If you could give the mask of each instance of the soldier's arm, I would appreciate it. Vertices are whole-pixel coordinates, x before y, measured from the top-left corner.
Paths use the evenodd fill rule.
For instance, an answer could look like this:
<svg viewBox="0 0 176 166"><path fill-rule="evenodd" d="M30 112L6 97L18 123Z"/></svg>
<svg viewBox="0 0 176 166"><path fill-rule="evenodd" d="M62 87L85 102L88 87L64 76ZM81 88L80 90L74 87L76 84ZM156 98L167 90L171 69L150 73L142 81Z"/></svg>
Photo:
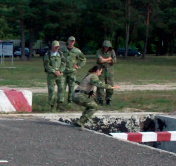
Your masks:
<svg viewBox="0 0 176 166"><path fill-rule="evenodd" d="M102 63L100 64L107 63L112 63L112 57L105 58L102 56L100 51L98 50L96 54L97 63Z"/></svg>
<svg viewBox="0 0 176 166"><path fill-rule="evenodd" d="M96 59L97 63L103 63L102 60L101 55L99 49L96 54Z"/></svg>
<svg viewBox="0 0 176 166"><path fill-rule="evenodd" d="M104 58L101 56L100 56L102 64L103 63L112 63L112 57Z"/></svg>
<svg viewBox="0 0 176 166"><path fill-rule="evenodd" d="M60 72L63 73L66 67L66 61L64 57L62 51L61 53L61 61Z"/></svg>
<svg viewBox="0 0 176 166"><path fill-rule="evenodd" d="M93 74L92 75L90 79L90 83L100 88L109 89L113 88L112 87L111 85L107 84L104 83L99 80L98 76L97 76Z"/></svg>
<svg viewBox="0 0 176 166"><path fill-rule="evenodd" d="M111 54L112 60L112 64L116 63L116 55L114 50L112 50Z"/></svg>
<svg viewBox="0 0 176 166"><path fill-rule="evenodd" d="M56 71L50 64L50 60L48 54L49 53L45 53L44 58L44 66L48 73L54 73L54 75Z"/></svg>
<svg viewBox="0 0 176 166"><path fill-rule="evenodd" d="M78 57L77 55L78 61L78 65L77 63L78 68L80 68L84 66L86 62L86 58L84 54L79 50L78 53Z"/></svg>

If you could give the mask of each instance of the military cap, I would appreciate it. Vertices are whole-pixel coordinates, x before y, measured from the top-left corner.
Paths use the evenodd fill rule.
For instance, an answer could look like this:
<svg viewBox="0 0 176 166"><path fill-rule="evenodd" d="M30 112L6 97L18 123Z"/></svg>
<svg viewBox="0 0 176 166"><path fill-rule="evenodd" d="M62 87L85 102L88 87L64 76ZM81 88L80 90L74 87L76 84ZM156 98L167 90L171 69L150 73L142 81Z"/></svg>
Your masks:
<svg viewBox="0 0 176 166"><path fill-rule="evenodd" d="M56 47L60 46L59 41L55 40L52 42L52 44L55 48Z"/></svg>
<svg viewBox="0 0 176 166"><path fill-rule="evenodd" d="M103 42L103 46L111 47L112 48L111 42L106 40Z"/></svg>
<svg viewBox="0 0 176 166"><path fill-rule="evenodd" d="M74 36L70 36L68 39L68 41L72 41L70 40L75 41L75 37Z"/></svg>

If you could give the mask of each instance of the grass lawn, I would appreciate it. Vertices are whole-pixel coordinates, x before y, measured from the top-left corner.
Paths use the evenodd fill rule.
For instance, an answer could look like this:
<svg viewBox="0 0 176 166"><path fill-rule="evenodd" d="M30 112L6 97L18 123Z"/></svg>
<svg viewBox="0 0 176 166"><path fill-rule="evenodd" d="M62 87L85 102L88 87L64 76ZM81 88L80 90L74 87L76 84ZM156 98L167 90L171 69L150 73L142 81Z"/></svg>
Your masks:
<svg viewBox="0 0 176 166"><path fill-rule="evenodd" d="M114 65L115 81L117 84L121 82L128 84L134 84L138 85L156 83L154 84L172 83L176 83L176 56L163 56L155 57L157 56L148 55L144 61L139 58L131 57L126 60L121 58L117 58L117 64ZM150 111L167 112L171 112L175 111L175 107L176 103L175 98L176 98L176 94L174 90L170 91L166 91L127 91L118 93L116 92L113 97L112 106L110 107L99 107L100 110L108 110L112 111L116 110L124 112L133 111ZM21 61L15 57L13 66L11 64L11 58L5 58L4 65L0 65L0 86L17 87L46 87L46 74L44 71L42 57L36 56L30 61ZM33 93L33 112L47 112L49 108L47 102L47 94L41 94ZM95 56L87 55L87 61L86 65L82 69L78 71L77 80L81 80L82 78L87 72L95 63ZM76 105L69 105L65 104L69 111L81 111L84 109ZM8 67L14 67L16 68L6 68Z"/></svg>

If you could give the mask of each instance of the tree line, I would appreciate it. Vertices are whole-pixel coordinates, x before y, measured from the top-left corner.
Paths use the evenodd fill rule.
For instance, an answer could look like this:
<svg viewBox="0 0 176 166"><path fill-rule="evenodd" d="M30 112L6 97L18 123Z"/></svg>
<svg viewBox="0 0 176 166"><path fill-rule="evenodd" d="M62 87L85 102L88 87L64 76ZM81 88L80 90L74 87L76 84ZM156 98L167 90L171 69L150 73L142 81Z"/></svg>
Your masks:
<svg viewBox="0 0 176 166"><path fill-rule="evenodd" d="M68 37L72 35L76 37L77 44L82 51L86 54L94 54L97 49L102 45L103 40L110 40L117 54L118 48L122 47L126 49L125 59L127 56L127 51L129 47L135 48L142 52L142 58L145 58L146 53L151 53L157 55L167 55L165 54L174 55L176 22L176 3L172 0L155 0L157 1L149 0L12 0L0 0L0 21L1 25L0 30L0 39L21 39L22 55L20 60L24 60L24 53L25 44L28 44L30 50L29 59L31 59L32 55L34 42L41 39L49 46L53 40L61 40L66 41Z"/></svg>

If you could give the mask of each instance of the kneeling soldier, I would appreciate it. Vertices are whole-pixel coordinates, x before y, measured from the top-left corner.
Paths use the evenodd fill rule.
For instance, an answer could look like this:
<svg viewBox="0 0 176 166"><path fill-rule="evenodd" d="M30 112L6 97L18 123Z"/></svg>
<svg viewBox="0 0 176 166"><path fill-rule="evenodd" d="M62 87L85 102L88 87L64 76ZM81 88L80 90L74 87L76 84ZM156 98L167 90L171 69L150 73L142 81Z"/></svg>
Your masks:
<svg viewBox="0 0 176 166"><path fill-rule="evenodd" d="M75 123L74 124L81 127L84 127L84 123L89 119L90 119L97 109L98 106L96 102L92 98L96 99L95 98L95 96L92 92L95 86L106 89L119 89L119 86L110 86L112 85L102 83L99 79L98 76L100 76L102 71L102 67L98 66L95 66L89 70L89 74L84 77L80 84L76 89L73 95L73 102L81 106L82 106L86 107L85 111L83 111L82 115L79 120L75 121Z"/></svg>

